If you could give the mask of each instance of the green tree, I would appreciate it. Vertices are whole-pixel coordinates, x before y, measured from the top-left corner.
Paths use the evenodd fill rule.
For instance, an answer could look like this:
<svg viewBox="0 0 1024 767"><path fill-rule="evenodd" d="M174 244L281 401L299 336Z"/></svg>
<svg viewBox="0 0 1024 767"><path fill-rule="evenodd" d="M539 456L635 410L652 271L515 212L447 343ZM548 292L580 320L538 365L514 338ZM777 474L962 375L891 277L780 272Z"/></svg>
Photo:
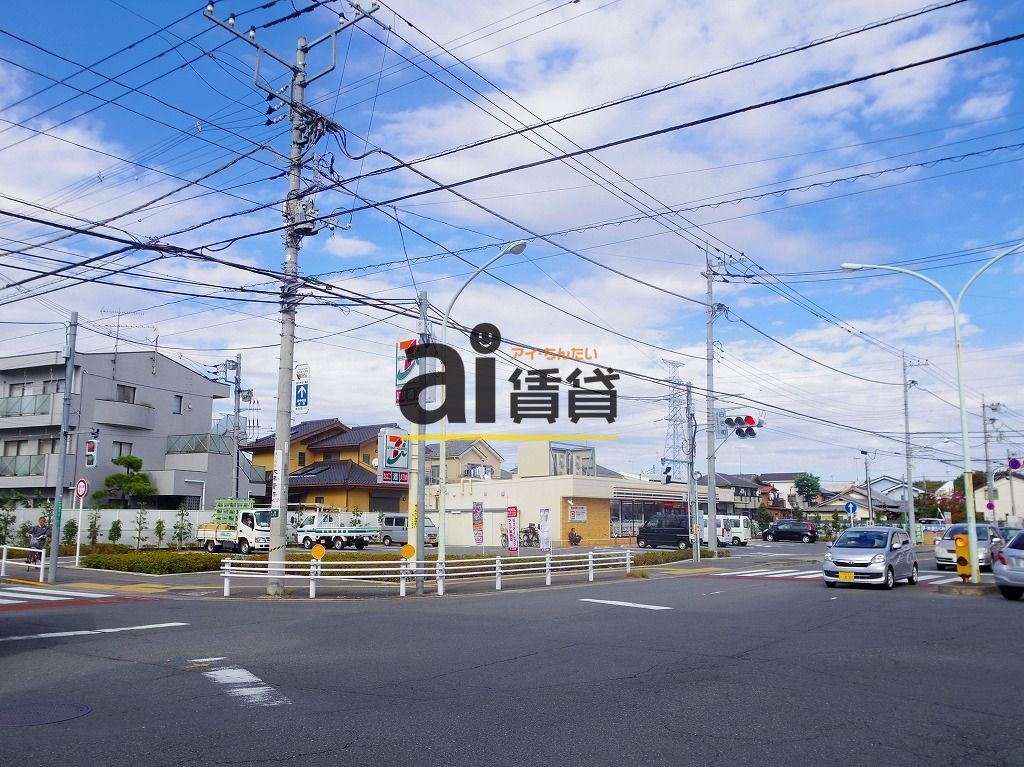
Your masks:
<svg viewBox="0 0 1024 767"><path fill-rule="evenodd" d="M144 537L144 532L147 528L147 520L148 514L144 504L140 503L136 516L134 520L135 526L135 536L136 550L140 550L142 541Z"/></svg>
<svg viewBox="0 0 1024 767"><path fill-rule="evenodd" d="M113 543L117 543L120 539L122 535L122 529L120 520L115 519L112 523L107 538Z"/></svg>
<svg viewBox="0 0 1024 767"><path fill-rule="evenodd" d="M772 523L773 519L772 515L768 510L766 506L762 503L758 508L754 515L754 517L759 529L763 531Z"/></svg>
<svg viewBox="0 0 1024 767"><path fill-rule="evenodd" d="M88 518L87 538L90 545L94 547L97 543L100 535L100 511L97 509L91 509Z"/></svg>
<svg viewBox="0 0 1024 767"><path fill-rule="evenodd" d="M192 537L193 527L189 519L189 513L183 502L178 509L176 519L172 531L172 537L177 542L177 546L179 550L183 548L184 542Z"/></svg>
<svg viewBox="0 0 1024 767"><path fill-rule="evenodd" d="M158 542L158 547L162 547L162 542L166 534L165 521L161 518L156 523L154 527L154 534Z"/></svg>
<svg viewBox="0 0 1024 767"><path fill-rule="evenodd" d="M820 478L810 473L800 473L794 479L794 488L798 496L804 500L807 505L812 505L821 493Z"/></svg>
<svg viewBox="0 0 1024 767"><path fill-rule="evenodd" d="M72 518L63 524L61 533L62 543L69 546L76 543L78 532L78 524L76 519Z"/></svg>
<svg viewBox="0 0 1024 767"><path fill-rule="evenodd" d="M14 492L5 494L0 499L0 545L8 543L11 529L16 519L15 511L19 504L24 506L25 498L21 493ZM16 540L13 545L19 545Z"/></svg>
<svg viewBox="0 0 1024 767"><path fill-rule="evenodd" d="M972 482L974 490L985 487L987 482L987 476L984 471L976 470L972 472ZM958 492L963 496L965 492L964 479L964 475L962 472L953 482L954 491Z"/></svg>
<svg viewBox="0 0 1024 767"><path fill-rule="evenodd" d="M22 546L26 546L31 528L33 523L25 520L19 527L16 536L16 540L14 545Z"/></svg>
<svg viewBox="0 0 1024 767"><path fill-rule="evenodd" d="M97 491L107 498L118 497L122 502L124 508L129 508L136 499L142 500L157 494L158 490L152 484L148 475L141 471L143 464L143 460L133 455L126 455L113 459L112 463L125 469L125 472L108 475L104 480L104 491Z"/></svg>

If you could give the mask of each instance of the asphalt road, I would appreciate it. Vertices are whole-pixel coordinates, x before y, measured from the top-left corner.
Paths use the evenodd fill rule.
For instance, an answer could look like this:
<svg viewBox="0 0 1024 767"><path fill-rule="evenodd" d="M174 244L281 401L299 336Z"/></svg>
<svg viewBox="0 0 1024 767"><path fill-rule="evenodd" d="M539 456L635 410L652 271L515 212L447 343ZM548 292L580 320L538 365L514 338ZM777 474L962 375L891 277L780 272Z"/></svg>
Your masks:
<svg viewBox="0 0 1024 767"><path fill-rule="evenodd" d="M1019 649L1022 605L991 597L953 597L922 587L826 589L818 582L691 573L439 598L290 601L167 598L0 613L0 764L60 765L299 764L548 765L558 764L813 765L1024 765L1024 748L1015 730L1022 709L1012 668ZM90 713L55 724L3 726L16 713L54 719L53 703L85 703ZM117 628L122 632L45 637L40 634ZM591 602L583 599L633 603L661 609Z"/></svg>

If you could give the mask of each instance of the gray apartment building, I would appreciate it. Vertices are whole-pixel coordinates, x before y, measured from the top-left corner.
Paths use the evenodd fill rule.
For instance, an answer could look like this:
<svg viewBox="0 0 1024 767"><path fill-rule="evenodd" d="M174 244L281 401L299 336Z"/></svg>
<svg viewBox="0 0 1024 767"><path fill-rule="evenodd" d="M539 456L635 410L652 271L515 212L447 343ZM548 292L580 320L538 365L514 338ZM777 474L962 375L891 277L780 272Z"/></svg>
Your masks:
<svg viewBox="0 0 1024 767"><path fill-rule="evenodd" d="M65 459L65 506L71 502L70 490L78 478L86 478L93 491L102 488L105 476L125 470L112 464L114 458L130 454L143 459L143 469L160 492L146 503L153 509L173 509L183 502L190 508L211 507L216 498L235 497L233 474L234 438L211 432L214 400L229 397L230 386L210 379L155 351L79 353L75 356L70 428L73 433ZM65 380L65 363L63 351L0 357L0 493L17 491L31 500L52 500L61 453L60 430ZM263 474L243 454L239 456L238 495L243 498L264 493ZM96 467L85 467L85 441L92 438L92 430L96 430L98 446Z"/></svg>

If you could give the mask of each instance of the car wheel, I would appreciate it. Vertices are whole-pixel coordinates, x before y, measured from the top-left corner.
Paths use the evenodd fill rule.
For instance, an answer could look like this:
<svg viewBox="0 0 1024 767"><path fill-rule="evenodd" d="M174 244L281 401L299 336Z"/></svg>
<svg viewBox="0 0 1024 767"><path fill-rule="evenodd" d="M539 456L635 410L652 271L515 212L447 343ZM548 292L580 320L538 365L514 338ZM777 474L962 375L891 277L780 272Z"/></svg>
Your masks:
<svg viewBox="0 0 1024 767"><path fill-rule="evenodd" d="M894 588L895 584L895 577L893 569L890 566L886 571L884 586L885 590L890 590Z"/></svg>
<svg viewBox="0 0 1024 767"><path fill-rule="evenodd" d="M313 544L313 539L309 537L305 537L302 542L303 547L308 550L312 548Z"/></svg>
<svg viewBox="0 0 1024 767"><path fill-rule="evenodd" d="M365 548L366 544L367 543L363 540L357 540L354 545L357 550L361 550Z"/></svg>
<svg viewBox="0 0 1024 767"><path fill-rule="evenodd" d="M332 547L336 550L341 550L345 548L345 542L340 536L333 538L332 543Z"/></svg>
<svg viewBox="0 0 1024 767"><path fill-rule="evenodd" d="M678 541L677 548L680 550L685 550L690 548L689 541L685 539L681 539Z"/></svg>
<svg viewBox="0 0 1024 767"><path fill-rule="evenodd" d="M919 575L918 567L917 563L914 563L911 573L907 580L910 585L914 585L918 583Z"/></svg>
<svg viewBox="0 0 1024 767"><path fill-rule="evenodd" d="M647 546L652 549L656 549L658 546L658 544L652 541L648 541Z"/></svg>
<svg viewBox="0 0 1024 767"><path fill-rule="evenodd" d="M774 541L775 539L773 534L767 533L764 536L764 540L770 542Z"/></svg>
<svg viewBox="0 0 1024 767"><path fill-rule="evenodd" d="M1023 595L1024 597L1024 588L1003 585L999 585L999 590L1003 597L1013 601L1020 600Z"/></svg>
<svg viewBox="0 0 1024 767"><path fill-rule="evenodd" d="M392 538L386 535L382 538L382 542L386 547L390 547L392 544Z"/></svg>
<svg viewBox="0 0 1024 767"><path fill-rule="evenodd" d="M637 538L637 546L640 548L644 548L648 545L646 539L641 538Z"/></svg>
<svg viewBox="0 0 1024 767"><path fill-rule="evenodd" d="M205 544L205 550L210 553L216 553L218 547L214 540L207 540Z"/></svg>
<svg viewBox="0 0 1024 767"><path fill-rule="evenodd" d="M801 537L801 541L804 543L810 543L811 539L810 535L806 534L805 534Z"/></svg>
<svg viewBox="0 0 1024 767"><path fill-rule="evenodd" d="M242 539L238 545L239 552L244 555L250 554L252 549L251 545L248 540Z"/></svg>
<svg viewBox="0 0 1024 767"><path fill-rule="evenodd" d="M829 588L835 588L837 585L837 583L833 581L825 581L825 585Z"/></svg>
<svg viewBox="0 0 1024 767"><path fill-rule="evenodd" d="M748 544L748 542L746 541L742 541L741 544L743 546L747 546Z"/></svg>

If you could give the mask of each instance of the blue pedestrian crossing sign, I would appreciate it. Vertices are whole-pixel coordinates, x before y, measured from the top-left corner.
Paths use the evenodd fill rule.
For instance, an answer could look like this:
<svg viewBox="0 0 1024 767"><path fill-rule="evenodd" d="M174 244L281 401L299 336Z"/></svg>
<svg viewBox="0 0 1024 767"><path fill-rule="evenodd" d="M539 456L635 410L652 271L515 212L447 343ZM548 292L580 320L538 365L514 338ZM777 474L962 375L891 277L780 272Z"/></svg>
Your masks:
<svg viewBox="0 0 1024 767"><path fill-rule="evenodd" d="M858 507L856 503L852 501L848 501L844 506L845 511L850 514L854 514L857 511Z"/></svg>

